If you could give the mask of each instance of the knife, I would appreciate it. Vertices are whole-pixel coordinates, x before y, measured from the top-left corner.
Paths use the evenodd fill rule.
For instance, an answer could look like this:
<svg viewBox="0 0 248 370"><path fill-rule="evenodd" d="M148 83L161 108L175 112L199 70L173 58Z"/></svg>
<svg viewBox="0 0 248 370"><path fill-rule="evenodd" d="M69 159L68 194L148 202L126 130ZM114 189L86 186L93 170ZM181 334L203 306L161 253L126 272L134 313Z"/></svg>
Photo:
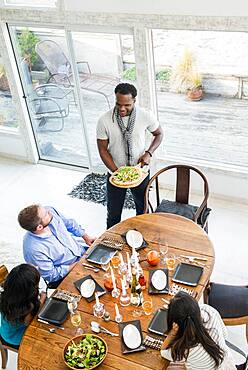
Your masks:
<svg viewBox="0 0 248 370"><path fill-rule="evenodd" d="M181 257L189 259L198 260L207 261L207 258L195 256L192 256L180 255Z"/></svg>
<svg viewBox="0 0 248 370"><path fill-rule="evenodd" d="M38 318L37 321L44 324L49 325L54 325L44 320ZM56 326L56 329L59 329L64 330L64 327Z"/></svg>

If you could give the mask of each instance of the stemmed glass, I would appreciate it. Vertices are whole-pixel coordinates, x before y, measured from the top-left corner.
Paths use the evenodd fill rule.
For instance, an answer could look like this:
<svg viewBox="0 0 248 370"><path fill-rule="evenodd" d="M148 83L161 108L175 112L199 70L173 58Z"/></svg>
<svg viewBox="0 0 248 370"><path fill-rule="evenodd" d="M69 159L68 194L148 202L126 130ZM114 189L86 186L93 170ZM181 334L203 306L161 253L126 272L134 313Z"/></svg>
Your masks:
<svg viewBox="0 0 248 370"><path fill-rule="evenodd" d="M132 293L132 297L131 302L132 306L136 307L135 308L132 312L132 315L135 317L140 317L142 314L142 310L136 308L138 308L140 304L140 295L137 293Z"/></svg>
<svg viewBox="0 0 248 370"><path fill-rule="evenodd" d="M71 316L70 317L72 325L77 328L75 334L78 335L82 334L83 332L82 328L80 328L81 320L81 316L79 311L75 310L71 312Z"/></svg>
<svg viewBox="0 0 248 370"><path fill-rule="evenodd" d="M160 252L160 260L162 265L166 265L166 257L168 250L168 245L166 244L162 245L159 246Z"/></svg>

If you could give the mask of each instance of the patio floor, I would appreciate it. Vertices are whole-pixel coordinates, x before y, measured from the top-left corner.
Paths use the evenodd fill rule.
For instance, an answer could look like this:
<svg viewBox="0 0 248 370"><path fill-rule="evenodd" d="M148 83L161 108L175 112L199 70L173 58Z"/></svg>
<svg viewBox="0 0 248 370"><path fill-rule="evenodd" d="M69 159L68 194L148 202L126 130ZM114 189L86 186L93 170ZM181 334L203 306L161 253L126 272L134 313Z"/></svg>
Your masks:
<svg viewBox="0 0 248 370"><path fill-rule="evenodd" d="M248 139L247 108L248 104L247 100L234 99L211 95L205 95L204 99L198 102L188 101L184 95L167 92L158 92L158 103L159 119L165 133L165 138L159 150L162 157L166 157L169 155L210 161L218 163L248 167L248 149L247 145ZM60 132L51 132L46 129L54 129L60 123L50 119L43 128L36 129L37 141L40 148L40 154L42 158L77 165L88 166L87 152L83 137L83 132L78 107L74 104L70 104L70 114L65 120L65 128ZM108 109L105 99L98 94L82 91L84 103L84 114L94 167L98 167L101 163L96 146L95 132L98 117ZM4 103L3 97L0 102Z"/></svg>

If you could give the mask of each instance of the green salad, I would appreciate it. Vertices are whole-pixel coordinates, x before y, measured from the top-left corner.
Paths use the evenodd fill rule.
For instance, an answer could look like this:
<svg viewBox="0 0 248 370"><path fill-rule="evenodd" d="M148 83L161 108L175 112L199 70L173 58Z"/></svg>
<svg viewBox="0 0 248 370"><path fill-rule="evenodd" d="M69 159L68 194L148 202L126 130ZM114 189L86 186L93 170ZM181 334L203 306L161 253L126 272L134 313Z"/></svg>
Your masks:
<svg viewBox="0 0 248 370"><path fill-rule="evenodd" d="M106 351L105 345L103 341L89 334L77 344L76 345L72 339L72 345L69 345L65 354L65 359L68 365L75 367L77 369L88 369L98 364L102 360L105 355Z"/></svg>
<svg viewBox="0 0 248 370"><path fill-rule="evenodd" d="M113 175L114 179L124 183L139 179L140 177L140 171L138 168L130 166L126 166L118 169Z"/></svg>

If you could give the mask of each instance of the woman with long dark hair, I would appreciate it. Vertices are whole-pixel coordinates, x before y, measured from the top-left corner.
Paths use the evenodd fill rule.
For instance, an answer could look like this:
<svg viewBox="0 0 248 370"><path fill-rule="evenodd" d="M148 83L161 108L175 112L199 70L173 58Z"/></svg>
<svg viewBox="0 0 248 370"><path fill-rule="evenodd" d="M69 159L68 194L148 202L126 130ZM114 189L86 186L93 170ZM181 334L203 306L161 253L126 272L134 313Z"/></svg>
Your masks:
<svg viewBox="0 0 248 370"><path fill-rule="evenodd" d="M168 308L168 335L163 344L161 350L161 356L170 361L185 361L185 365L187 369L194 370L236 369L232 361L229 357L228 349L225 343L226 331L224 324L218 312L212 307L204 304L200 306L188 293L179 292L171 301Z"/></svg>
<svg viewBox="0 0 248 370"><path fill-rule="evenodd" d="M38 271L34 266L27 264L21 264L12 269L8 275L3 285L3 291L0 295L0 316L1 320L0 329L0 338L4 342L17 349L19 345L25 330L32 319L38 311L41 303L44 303L45 297L45 293L42 294L41 299L39 296L39 285L40 275Z"/></svg>

